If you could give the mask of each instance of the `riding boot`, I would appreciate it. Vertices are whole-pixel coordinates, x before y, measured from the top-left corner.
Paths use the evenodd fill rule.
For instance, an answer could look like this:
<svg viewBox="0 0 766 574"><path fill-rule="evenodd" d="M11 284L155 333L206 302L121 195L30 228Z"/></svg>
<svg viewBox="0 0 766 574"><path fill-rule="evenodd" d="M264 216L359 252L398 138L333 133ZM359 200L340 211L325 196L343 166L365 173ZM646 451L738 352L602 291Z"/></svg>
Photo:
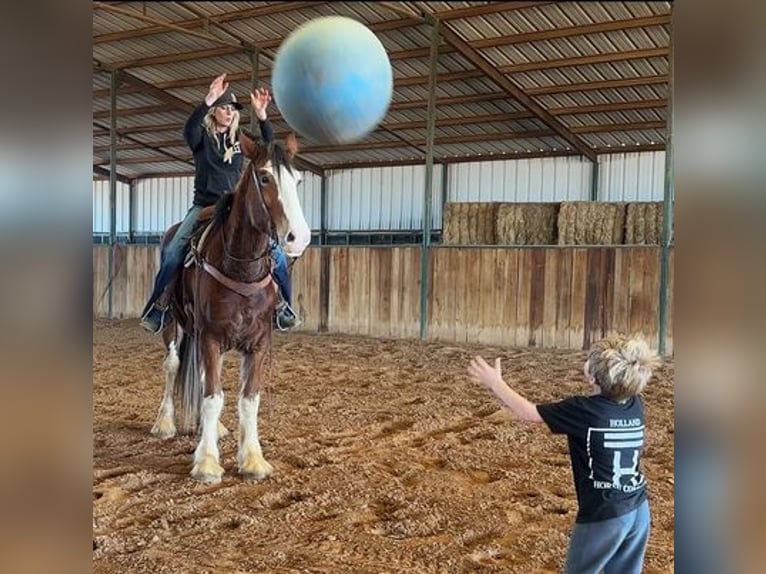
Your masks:
<svg viewBox="0 0 766 574"><path fill-rule="evenodd" d="M177 275L171 277L168 283L157 298L145 312L142 316L141 325L143 328L154 334L159 333L167 323L168 317L169 303L176 284Z"/></svg>
<svg viewBox="0 0 766 574"><path fill-rule="evenodd" d="M275 323L277 328L281 331L286 331L291 329L300 324L300 321L297 315L290 305L283 299L281 299L277 306L275 316Z"/></svg>
<svg viewBox="0 0 766 574"><path fill-rule="evenodd" d="M168 309L168 294L171 289L166 289L143 316L140 323L143 328L154 334L159 333L164 327L167 322L166 316Z"/></svg>

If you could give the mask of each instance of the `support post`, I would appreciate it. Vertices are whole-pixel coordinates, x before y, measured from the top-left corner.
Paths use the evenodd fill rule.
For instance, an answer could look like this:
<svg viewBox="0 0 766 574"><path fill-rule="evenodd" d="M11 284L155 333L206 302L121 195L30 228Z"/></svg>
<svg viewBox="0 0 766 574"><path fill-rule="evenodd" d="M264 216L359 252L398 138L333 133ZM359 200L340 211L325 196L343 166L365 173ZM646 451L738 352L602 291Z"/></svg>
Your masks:
<svg viewBox="0 0 766 574"><path fill-rule="evenodd" d="M108 267L109 289L107 302L107 317L112 319L114 310L113 297L113 277L115 264L114 255L116 240L117 196L116 186L117 182L117 167L116 163L117 141L117 92L120 80L118 71L112 70L110 74L110 163L109 186L110 209Z"/></svg>
<svg viewBox="0 0 766 574"><path fill-rule="evenodd" d="M132 244L135 240L135 225L134 219L136 211L136 179L132 179L129 184L129 195L128 206L129 212L127 217L128 227L128 243Z"/></svg>
<svg viewBox="0 0 766 574"><path fill-rule="evenodd" d="M420 339L425 340L427 336L428 314L429 272L429 264L432 206L433 172L436 105L435 98L439 39L439 21L435 19L430 19L429 23L432 27L431 32L427 121L426 156L423 221L423 238L421 247L420 294Z"/></svg>
<svg viewBox="0 0 766 574"><path fill-rule="evenodd" d="M329 306L330 270L330 258L331 252L327 245L327 190L326 175L321 175L320 198L320 235L319 239L320 247L320 287L319 291L320 303L319 332L328 332Z"/></svg>
<svg viewBox="0 0 766 574"><path fill-rule="evenodd" d="M441 206L440 210L441 214L441 242L443 245L444 235L444 212L448 199L448 187L449 183L448 179L449 175L449 164L445 162L442 165L441 196Z"/></svg>
<svg viewBox="0 0 766 574"><path fill-rule="evenodd" d="M669 253L673 221L674 181L673 137L672 139L673 126L674 74L673 60L674 56L673 27L673 7L671 3L671 16L668 59L669 57L667 111L665 173L663 207L663 228L662 232L659 304L658 331L658 350L660 355L666 355L666 344L668 315L669 287Z"/></svg>
<svg viewBox="0 0 766 574"><path fill-rule="evenodd" d="M590 195L590 201L598 201L599 196L598 192L599 186L599 165L598 160L591 162L592 168L592 175Z"/></svg>

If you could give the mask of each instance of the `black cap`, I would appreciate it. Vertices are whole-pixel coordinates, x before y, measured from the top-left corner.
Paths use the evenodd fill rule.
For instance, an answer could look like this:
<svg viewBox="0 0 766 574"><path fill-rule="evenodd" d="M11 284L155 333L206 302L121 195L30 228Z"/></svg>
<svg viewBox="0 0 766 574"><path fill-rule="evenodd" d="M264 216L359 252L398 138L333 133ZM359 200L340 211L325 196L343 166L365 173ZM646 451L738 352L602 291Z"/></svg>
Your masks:
<svg viewBox="0 0 766 574"><path fill-rule="evenodd" d="M236 97L233 92L229 90L216 100L211 107L214 107L226 105L232 105L235 109L240 110L244 107L237 101Z"/></svg>

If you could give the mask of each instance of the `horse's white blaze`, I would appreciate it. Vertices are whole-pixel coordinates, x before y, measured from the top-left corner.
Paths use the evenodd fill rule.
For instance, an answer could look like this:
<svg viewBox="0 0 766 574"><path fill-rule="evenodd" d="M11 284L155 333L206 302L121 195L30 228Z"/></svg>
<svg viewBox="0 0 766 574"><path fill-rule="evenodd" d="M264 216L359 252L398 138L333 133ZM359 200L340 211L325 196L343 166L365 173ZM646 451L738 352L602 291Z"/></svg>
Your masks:
<svg viewBox="0 0 766 574"><path fill-rule="evenodd" d="M162 438L170 438L174 436L176 432L174 417L174 410L173 397L174 381L180 365L180 361L175 344L172 340L168 347L168 352L163 365L165 370L166 380L164 395L159 410L158 417L152 429L152 434Z"/></svg>
<svg viewBox="0 0 766 574"><path fill-rule="evenodd" d="M201 434L200 441L195 451L192 475L197 476L219 476L223 474L223 470L218 463L219 459L218 440L218 421L223 408L223 392L203 398L200 416L201 420Z"/></svg>
<svg viewBox="0 0 766 574"><path fill-rule="evenodd" d="M279 197L288 221L289 228L288 232L293 236L291 240L285 242L284 249L287 256L294 257L299 257L310 243L311 237L311 230L305 218L298 193L298 185L302 179L302 174L297 170L290 171L284 166L280 166L280 172L277 179L279 186ZM265 169L274 175L271 162L266 164Z"/></svg>

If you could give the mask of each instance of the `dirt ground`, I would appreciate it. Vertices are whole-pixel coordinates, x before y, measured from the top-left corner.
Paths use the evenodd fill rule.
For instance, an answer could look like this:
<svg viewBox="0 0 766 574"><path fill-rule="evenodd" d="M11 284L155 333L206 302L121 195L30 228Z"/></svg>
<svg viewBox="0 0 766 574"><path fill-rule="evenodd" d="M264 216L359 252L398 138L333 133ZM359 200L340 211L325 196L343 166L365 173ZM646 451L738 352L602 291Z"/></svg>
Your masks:
<svg viewBox="0 0 766 574"><path fill-rule="evenodd" d="M93 500L93 565L95 573L160 572L357 573L560 572L577 508L565 438L551 435L544 426L518 422L484 389L468 381L464 371L473 354L503 358L504 376L532 401L543 402L586 391L581 372L582 352L548 352L295 333L276 336L274 371L262 401L259 427L265 458L276 468L273 476L260 483L246 483L237 476L235 433L220 440L224 480L214 487L197 484L189 476L195 441L190 435L163 441L149 435L163 391L161 342L131 321L95 321L93 349L93 411L94 453ZM674 523L673 489L674 433L673 363L660 369L645 393L649 441L642 461L650 486L652 526L645 573L672 572ZM224 425L235 430L238 358L227 354L224 371L225 393Z"/></svg>

